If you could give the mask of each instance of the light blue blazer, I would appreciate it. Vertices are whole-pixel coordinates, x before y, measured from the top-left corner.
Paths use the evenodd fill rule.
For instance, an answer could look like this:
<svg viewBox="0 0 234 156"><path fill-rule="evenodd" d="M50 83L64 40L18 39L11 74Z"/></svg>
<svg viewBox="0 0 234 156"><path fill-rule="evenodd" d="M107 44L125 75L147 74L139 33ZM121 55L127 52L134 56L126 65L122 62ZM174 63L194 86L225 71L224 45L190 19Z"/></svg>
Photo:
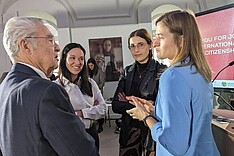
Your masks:
<svg viewBox="0 0 234 156"><path fill-rule="evenodd" d="M211 83L207 83L205 79L198 73L195 73L196 70L194 66L177 67L173 66L169 68L162 74L159 85L159 90L155 105L155 114L159 121L152 128L152 135L153 139L157 142L156 151L156 156L169 156L173 155L188 156L218 156L220 155L213 138L211 127L212 114L213 104L213 87Z"/></svg>

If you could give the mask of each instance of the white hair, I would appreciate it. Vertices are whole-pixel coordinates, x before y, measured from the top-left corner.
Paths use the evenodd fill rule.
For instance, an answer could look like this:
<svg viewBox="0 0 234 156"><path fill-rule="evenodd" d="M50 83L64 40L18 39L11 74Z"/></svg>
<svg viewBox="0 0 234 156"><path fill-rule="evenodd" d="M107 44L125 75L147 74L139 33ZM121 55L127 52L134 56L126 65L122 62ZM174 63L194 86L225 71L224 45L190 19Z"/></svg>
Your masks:
<svg viewBox="0 0 234 156"><path fill-rule="evenodd" d="M43 25L47 23L47 22L39 18L33 17L14 17L10 19L9 19L5 26L3 37L3 44L5 49L7 53L11 59L15 56L16 56L19 50L18 42L20 38L21 39L22 39L28 36L35 35L33 34L37 33L37 29L35 29L35 26L42 24Z"/></svg>

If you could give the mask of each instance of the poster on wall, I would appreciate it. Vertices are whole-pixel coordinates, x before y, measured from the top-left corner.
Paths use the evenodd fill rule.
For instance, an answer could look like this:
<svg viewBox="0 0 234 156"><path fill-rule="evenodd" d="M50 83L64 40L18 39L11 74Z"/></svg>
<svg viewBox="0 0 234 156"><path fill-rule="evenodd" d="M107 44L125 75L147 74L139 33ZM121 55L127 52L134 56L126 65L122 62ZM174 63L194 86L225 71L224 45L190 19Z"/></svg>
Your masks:
<svg viewBox="0 0 234 156"><path fill-rule="evenodd" d="M90 57L94 58L96 61L99 67L99 69L100 67L104 73L105 71L106 78L106 82L114 81L118 81L119 79L120 74L123 69L123 64L122 45L122 41L121 37L114 37L110 38L103 38L93 39L89 39L89 43Z"/></svg>

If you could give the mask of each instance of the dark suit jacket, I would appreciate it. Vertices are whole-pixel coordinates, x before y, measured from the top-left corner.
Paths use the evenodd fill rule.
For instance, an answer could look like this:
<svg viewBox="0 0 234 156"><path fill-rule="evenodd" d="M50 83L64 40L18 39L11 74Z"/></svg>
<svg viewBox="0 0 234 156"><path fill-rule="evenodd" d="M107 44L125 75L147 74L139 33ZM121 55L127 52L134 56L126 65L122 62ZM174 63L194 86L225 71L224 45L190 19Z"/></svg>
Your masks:
<svg viewBox="0 0 234 156"><path fill-rule="evenodd" d="M120 114L122 114L122 121L120 134L119 143L123 146L127 144L129 131L132 123L135 122L133 123L139 122L138 124L140 124L141 128L141 136L144 140L146 137L148 128L141 122L138 121L140 120L135 120L126 113L126 110L132 109L134 106L131 104L127 102L119 101L118 98L118 94L121 92L125 93L126 96L130 96L132 95L131 90L133 80L136 66L136 62L131 65L127 66L121 76L112 102L112 106L113 112ZM146 73L139 87L140 97L141 98L155 101L157 95L159 82L159 79L162 73L167 67L165 65L159 64L157 61L153 60L150 63L149 68Z"/></svg>
<svg viewBox="0 0 234 156"><path fill-rule="evenodd" d="M84 126L80 119L75 114L66 91L58 85L48 80L42 78L32 69L22 64L17 63L13 65L11 70L3 82L0 86L0 148L4 156L51 156L55 155L68 156L72 155L81 156L97 156L98 154L93 138L86 133Z"/></svg>

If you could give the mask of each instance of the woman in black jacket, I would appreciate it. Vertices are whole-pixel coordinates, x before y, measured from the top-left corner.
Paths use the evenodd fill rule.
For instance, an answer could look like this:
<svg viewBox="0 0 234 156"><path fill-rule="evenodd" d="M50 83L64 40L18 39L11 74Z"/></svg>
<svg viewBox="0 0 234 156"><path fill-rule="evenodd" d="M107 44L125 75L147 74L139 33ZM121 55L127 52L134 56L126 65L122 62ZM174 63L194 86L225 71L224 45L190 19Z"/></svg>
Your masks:
<svg viewBox="0 0 234 156"><path fill-rule="evenodd" d="M161 64L153 59L152 54L152 42L150 34L144 29L138 29L130 34L128 41L128 46L131 52L135 62L125 68L121 76L113 99L112 106L113 112L117 113L122 114L122 119L119 142L120 143L119 156L129 155L136 156L141 156L143 152L145 156L146 155L154 154L155 145L150 134L149 128L144 125L142 121L132 119L125 111L135 107L126 100L125 96L129 96L133 95L139 97L149 100L155 101L157 95L159 82L159 78L162 73L166 68L166 66Z"/></svg>

